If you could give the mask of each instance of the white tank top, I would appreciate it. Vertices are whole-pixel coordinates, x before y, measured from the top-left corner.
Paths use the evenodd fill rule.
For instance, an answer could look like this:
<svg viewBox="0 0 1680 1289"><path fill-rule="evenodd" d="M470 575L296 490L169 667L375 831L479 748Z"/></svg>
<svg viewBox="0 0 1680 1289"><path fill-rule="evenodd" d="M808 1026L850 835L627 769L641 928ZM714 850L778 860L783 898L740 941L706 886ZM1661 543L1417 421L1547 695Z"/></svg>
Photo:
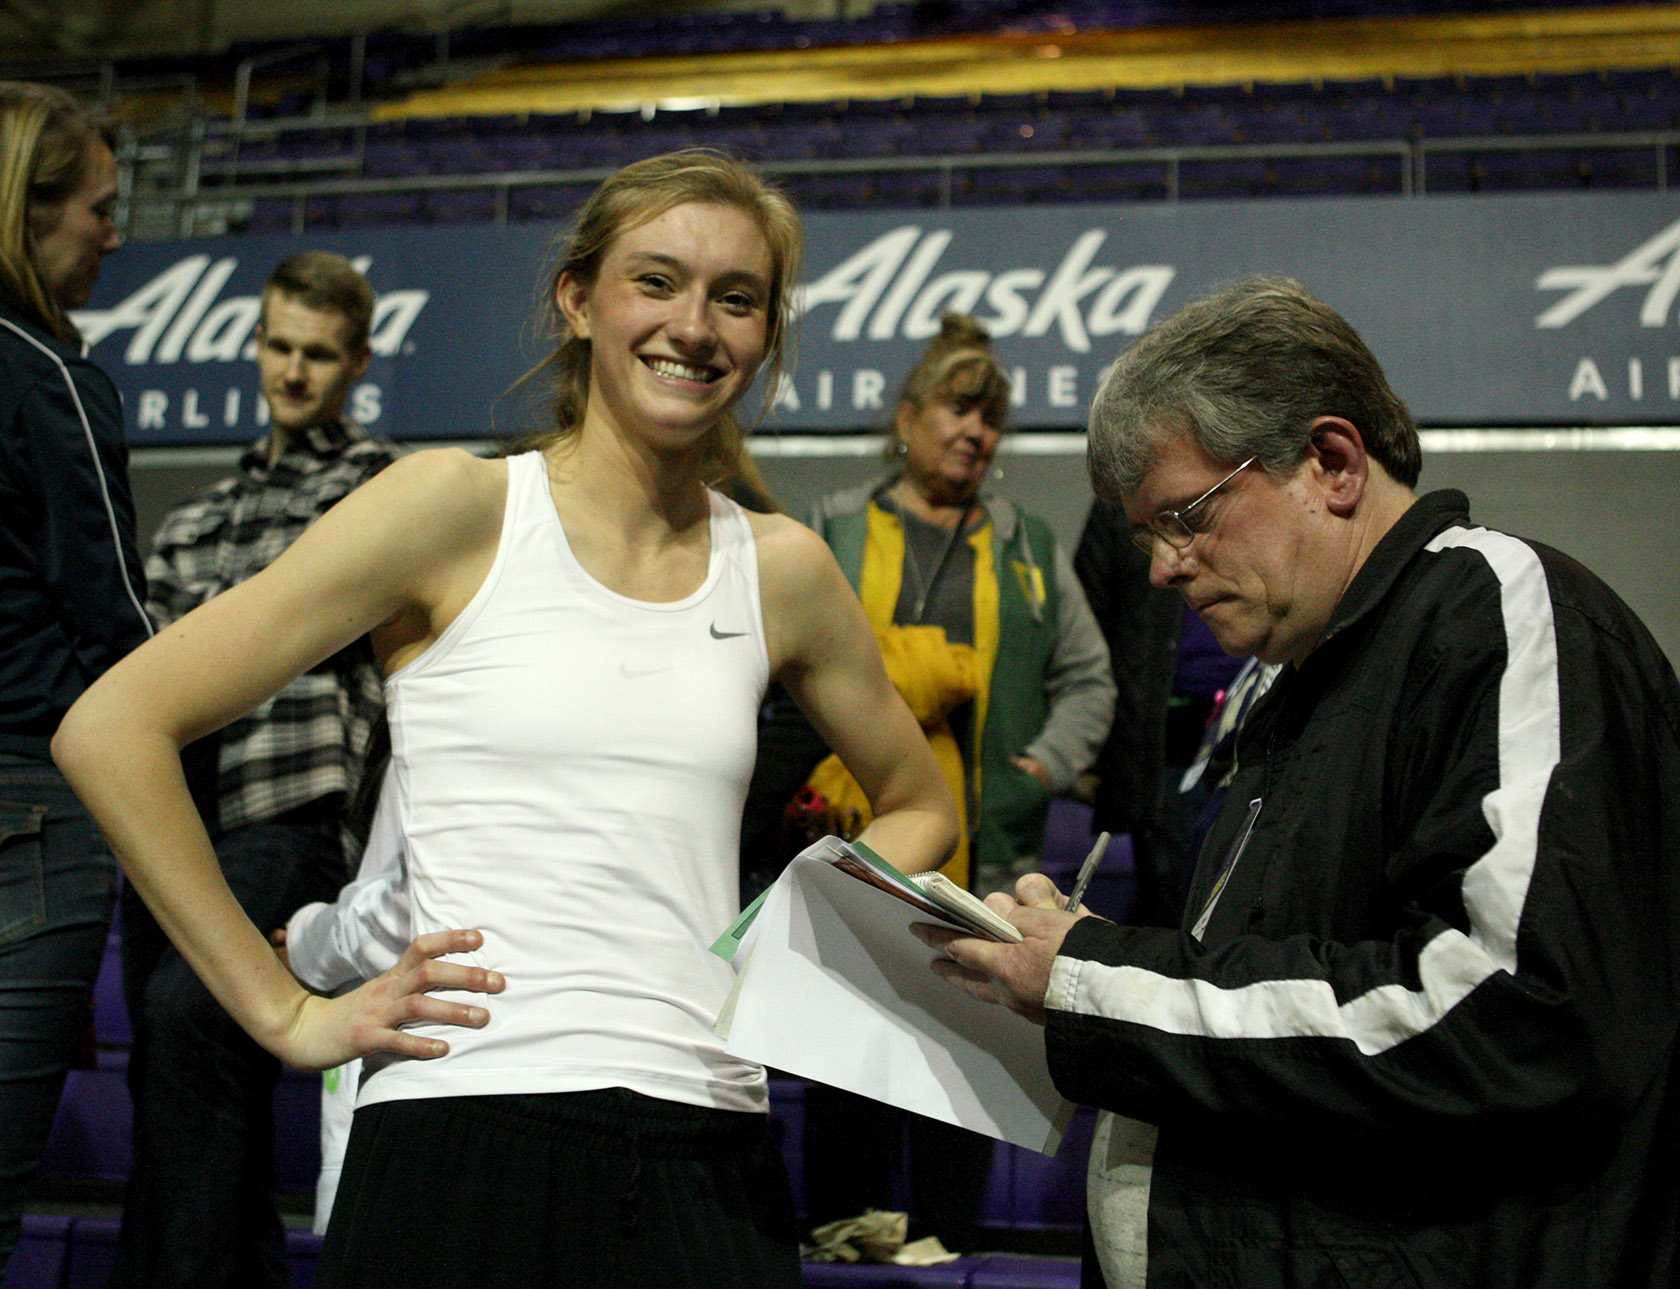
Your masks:
<svg viewBox="0 0 1680 1289"><path fill-rule="evenodd" d="M703 586L682 601L646 604L609 591L579 566L555 512L540 452L509 459L506 513L494 567L466 608L424 654L387 680L386 691L415 934L456 927L482 929L486 944L471 960L506 974L506 990L496 997L444 995L486 1003L492 1019L482 1031L416 1023L411 1030L447 1040L452 1050L440 1060L371 1060L358 1104L417 1097L569 1091L621 1086L670 1101L744 1111L766 1109L764 1071L723 1054L712 1025L732 983L731 969L707 949L737 911L740 816L756 750L756 719L768 678L755 543L746 516L733 502L710 493L710 559Z"/></svg>

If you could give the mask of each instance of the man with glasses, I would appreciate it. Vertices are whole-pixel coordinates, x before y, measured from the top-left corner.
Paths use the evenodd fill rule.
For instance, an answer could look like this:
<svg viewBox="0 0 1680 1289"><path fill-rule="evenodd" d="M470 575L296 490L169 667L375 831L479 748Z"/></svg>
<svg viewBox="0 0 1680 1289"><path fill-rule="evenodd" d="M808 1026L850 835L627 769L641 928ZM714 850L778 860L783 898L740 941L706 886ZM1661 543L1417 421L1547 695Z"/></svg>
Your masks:
<svg viewBox="0 0 1680 1289"><path fill-rule="evenodd" d="M1342 317L1285 278L1245 281L1181 311L1120 357L1092 407L1090 465L1097 493L1119 500L1156 584L1176 588L1228 651L1284 666L1238 738L1236 776L1202 852L1182 931L1120 926L1064 913L1044 878L1025 877L1008 912L1027 937L1018 947L924 931L948 956L934 968L964 988L1044 1021L1049 1067L1065 1095L1104 1109L1090 1164L1091 1285L1310 1284L1518 1287L1671 1285L1680 1259L1680 1085L1674 1069L1680 990L1680 684L1647 629L1600 580L1554 550L1473 525L1462 493L1414 494L1421 463L1416 427L1368 349Z"/></svg>
<svg viewBox="0 0 1680 1289"><path fill-rule="evenodd" d="M1120 504L1099 499L1092 502L1072 563L1109 650L1116 691L1115 717L1096 761L1090 791L1093 831L1129 835L1132 860L1132 897L1125 920L1132 925L1177 926L1182 919L1202 835L1216 810L1219 778L1197 772L1212 727L1234 711L1228 697L1245 663L1222 650L1211 630L1171 587L1151 585L1149 574L1154 539L1133 531ZM1218 486L1183 510L1187 523L1194 523Z"/></svg>

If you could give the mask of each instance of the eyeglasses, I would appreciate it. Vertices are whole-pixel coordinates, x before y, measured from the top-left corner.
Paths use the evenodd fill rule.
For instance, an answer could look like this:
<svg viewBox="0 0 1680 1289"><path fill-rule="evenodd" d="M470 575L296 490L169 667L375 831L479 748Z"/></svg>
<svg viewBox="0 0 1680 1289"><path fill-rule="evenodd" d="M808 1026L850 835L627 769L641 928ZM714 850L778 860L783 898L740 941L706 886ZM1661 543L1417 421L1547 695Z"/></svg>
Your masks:
<svg viewBox="0 0 1680 1289"><path fill-rule="evenodd" d="M1197 498L1180 508L1159 510L1145 525L1133 529L1130 534L1131 541L1144 555L1153 557L1154 543L1158 537L1176 550L1186 549L1196 535L1205 529L1198 527L1193 517L1196 511L1208 502L1242 472L1259 458L1251 456Z"/></svg>

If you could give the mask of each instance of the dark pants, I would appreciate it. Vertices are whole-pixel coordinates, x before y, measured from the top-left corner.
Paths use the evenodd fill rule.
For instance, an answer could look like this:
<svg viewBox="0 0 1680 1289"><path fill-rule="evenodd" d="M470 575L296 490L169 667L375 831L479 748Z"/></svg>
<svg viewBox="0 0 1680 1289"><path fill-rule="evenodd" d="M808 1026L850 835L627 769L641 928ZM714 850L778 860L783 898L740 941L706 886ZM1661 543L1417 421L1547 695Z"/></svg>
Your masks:
<svg viewBox="0 0 1680 1289"><path fill-rule="evenodd" d="M207 1289L258 1289L287 1283L284 1232L274 1199L272 1102L279 1064L246 1035L210 994L130 890L123 898L124 987L134 1033L128 1080L134 1108L134 1151L112 1285L144 1289L192 1286ZM303 903L333 899L345 876L336 809L308 808L226 834L217 841L217 856L234 894L247 914L265 932L281 926Z"/></svg>
<svg viewBox="0 0 1680 1289"><path fill-rule="evenodd" d="M790 1191L766 1116L678 1104L614 1087L594 1091L410 1099L359 1107L315 1282L320 1289L780 1289L798 1289L801 1277Z"/></svg>
<svg viewBox="0 0 1680 1289"><path fill-rule="evenodd" d="M985 1247L979 1222L996 1145L990 1137L813 1081L806 1088L805 1172L808 1224L812 1228L834 1221L858 1216L868 1208L893 1209L893 1178L908 1146L911 1224L910 1239L936 1235L950 1252L971 1253Z"/></svg>
<svg viewBox="0 0 1680 1289"><path fill-rule="evenodd" d="M21 1214L51 1128L66 1074L88 1023L93 988L103 953L116 889L116 866L93 823L54 765L0 753L0 1274L19 1238Z"/></svg>

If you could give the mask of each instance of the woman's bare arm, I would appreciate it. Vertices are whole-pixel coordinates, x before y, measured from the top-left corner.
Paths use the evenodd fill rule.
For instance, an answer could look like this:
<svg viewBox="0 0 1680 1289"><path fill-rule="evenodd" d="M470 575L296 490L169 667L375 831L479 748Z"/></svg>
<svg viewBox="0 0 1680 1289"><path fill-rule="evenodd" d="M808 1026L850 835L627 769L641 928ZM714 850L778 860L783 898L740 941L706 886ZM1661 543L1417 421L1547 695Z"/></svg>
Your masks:
<svg viewBox="0 0 1680 1289"><path fill-rule="evenodd" d="M923 872L944 862L958 841L957 809L922 730L888 678L868 619L825 543L816 534L784 516L755 516L766 627L773 674L783 683L868 796L875 816L860 837L904 872Z"/></svg>
<svg viewBox="0 0 1680 1289"><path fill-rule="evenodd" d="M402 459L358 489L309 528L272 566L189 614L113 667L71 709L54 740L54 755L164 930L229 1013L264 1047L295 1066L325 1067L376 1049L423 1057L440 1055L446 1046L396 1029L417 1018L466 1025L483 1024L484 1010L433 998L426 991L443 987L495 993L501 982L490 973L435 959L478 946L477 930L445 931L423 938L392 971L340 1000L318 999L297 985L232 896L189 795L180 764L180 748L241 715L347 644L381 626L405 639L410 653L469 597L494 548L505 497L505 467L457 453L430 452Z"/></svg>

